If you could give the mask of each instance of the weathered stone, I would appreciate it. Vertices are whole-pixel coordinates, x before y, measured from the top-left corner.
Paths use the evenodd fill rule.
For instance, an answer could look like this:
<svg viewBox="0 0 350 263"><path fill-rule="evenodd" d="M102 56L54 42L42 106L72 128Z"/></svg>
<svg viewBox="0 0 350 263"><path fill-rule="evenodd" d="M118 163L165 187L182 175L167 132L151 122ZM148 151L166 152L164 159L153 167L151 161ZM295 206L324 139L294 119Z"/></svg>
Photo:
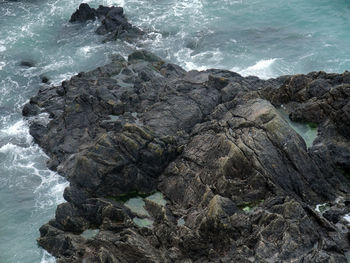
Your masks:
<svg viewBox="0 0 350 263"><path fill-rule="evenodd" d="M178 66L167 63L155 55L142 50L129 55L128 62L116 55L111 63L89 72L78 74L58 87L42 87L29 105L39 105L41 111L49 113L53 120L46 126L34 120L29 130L36 141L51 158L50 165L70 181L70 186L65 190L64 197L68 202L57 207L56 218L41 228L38 243L62 262L297 262L346 262L345 254L350 251L347 227L343 216L350 212L348 207L350 158L349 127L349 74L311 73L307 75L287 76L265 81L254 77L245 78L236 73L216 69L187 72ZM301 121L318 126L316 140L307 148L303 139L290 125L289 117L295 121ZM100 7L99 16L111 19L113 24L126 22L113 18L123 15L121 9L108 10ZM142 211L137 211L126 201L138 197L142 202ZM327 202L333 205L322 215L312 208ZM87 239L79 235L88 229L99 229L98 235ZM167 202L157 202L153 195L159 190ZM282 105L285 115L281 114Z"/></svg>

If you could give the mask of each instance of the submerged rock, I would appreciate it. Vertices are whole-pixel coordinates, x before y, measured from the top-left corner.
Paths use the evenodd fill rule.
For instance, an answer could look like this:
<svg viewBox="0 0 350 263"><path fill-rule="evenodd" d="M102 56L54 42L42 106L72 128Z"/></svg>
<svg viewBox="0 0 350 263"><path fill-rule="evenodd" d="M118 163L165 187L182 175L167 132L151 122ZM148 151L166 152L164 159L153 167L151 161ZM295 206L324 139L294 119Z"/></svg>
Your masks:
<svg viewBox="0 0 350 263"><path fill-rule="evenodd" d="M31 100L31 104L50 114L51 120L47 127L34 121L29 130L36 141L50 157L50 165L71 182L64 195L68 202L58 207L55 218L41 228L38 243L57 258L59 262L330 262L345 262L350 249L348 235L349 227L342 218L349 212L350 177L345 174L350 164L350 144L347 132L350 128L347 118L349 97L348 73L341 74L311 73L307 75L288 76L267 80L250 77L245 78L236 73L224 70L186 71L146 51L137 51L129 56L128 62L116 55L111 63L92 71L78 74L58 87L42 87L37 96ZM317 138L308 146L303 139L279 112L280 105L294 122L318 123ZM343 197L342 207L335 206L324 215L315 209L317 204L333 202L338 197ZM96 229L97 236L87 239L80 235L89 229Z"/></svg>
<svg viewBox="0 0 350 263"><path fill-rule="evenodd" d="M20 64L20 66L30 68L35 66L35 63L31 61L21 61Z"/></svg>
<svg viewBox="0 0 350 263"><path fill-rule="evenodd" d="M22 110L22 115L26 117L34 116L39 114L40 112L40 108L35 104L28 102L30 103L25 104Z"/></svg>
<svg viewBox="0 0 350 263"><path fill-rule="evenodd" d="M41 79L42 83L49 83L49 81L50 81L48 77L44 76L41 76Z"/></svg>

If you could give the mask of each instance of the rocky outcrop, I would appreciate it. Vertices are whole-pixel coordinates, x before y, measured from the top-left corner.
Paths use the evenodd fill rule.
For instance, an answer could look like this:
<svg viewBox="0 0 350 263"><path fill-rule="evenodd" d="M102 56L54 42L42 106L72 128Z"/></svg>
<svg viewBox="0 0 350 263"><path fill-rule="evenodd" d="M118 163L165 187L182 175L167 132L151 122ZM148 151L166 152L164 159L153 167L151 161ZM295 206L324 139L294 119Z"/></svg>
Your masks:
<svg viewBox="0 0 350 263"><path fill-rule="evenodd" d="M86 3L82 3L79 7L72 15L69 21L69 22L73 23L74 22L85 22L89 20L93 20L97 17L99 17L99 13L96 9L92 8ZM106 9L105 15L109 10L109 7L107 11Z"/></svg>
<svg viewBox="0 0 350 263"><path fill-rule="evenodd" d="M320 160L319 166L323 163L332 163L334 168L329 167L328 169L338 169L348 176L350 173L350 158L348 150L350 135L350 73L346 71L344 74L328 74L324 72L316 72L305 75L298 75L290 77L278 90L266 90L266 97L270 99L275 106L283 103L290 113L290 118L295 121L307 123L313 123L319 126L318 135L313 147L313 154L318 156Z"/></svg>
<svg viewBox="0 0 350 263"><path fill-rule="evenodd" d="M43 86L24 111L28 116L43 112L49 113L51 120L47 125L32 120L30 131L36 141L50 157L49 168L55 169L69 180L70 185L63 194L67 202L58 206L55 219L41 227L38 243L56 257L59 262L300 262L346 262L349 251L349 227L343 216L350 212L349 166L350 162L349 121L350 74L327 74L322 72L264 80L253 77L245 77L226 70L186 71L146 51L137 51L129 56L128 61L116 55L110 64L76 76L56 87ZM285 114L295 121L312 123L318 130L317 137L311 147L307 147L304 140L289 124ZM85 230L96 229L94 236L85 236Z"/></svg>
<svg viewBox="0 0 350 263"><path fill-rule="evenodd" d="M114 40L120 38L128 40L129 39L135 38L143 34L141 30L136 27L132 26L127 20L124 14L124 11L122 7L108 7L100 5L97 9L91 8L87 3L82 3L76 11L72 15L69 22L85 22L91 20L99 19L101 21L101 25L97 28L96 33L102 35L107 35L106 40Z"/></svg>

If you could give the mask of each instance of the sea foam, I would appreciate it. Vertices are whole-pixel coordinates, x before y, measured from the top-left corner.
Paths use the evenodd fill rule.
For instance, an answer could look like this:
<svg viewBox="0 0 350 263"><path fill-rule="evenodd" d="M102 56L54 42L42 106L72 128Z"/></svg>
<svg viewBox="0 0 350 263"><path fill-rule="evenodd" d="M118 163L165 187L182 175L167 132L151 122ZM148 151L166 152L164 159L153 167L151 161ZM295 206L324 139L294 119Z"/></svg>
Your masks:
<svg viewBox="0 0 350 263"><path fill-rule="evenodd" d="M273 70L272 69L273 66L278 59L277 58L274 58L270 59L266 59L260 60L253 65L242 70L241 70L237 72L243 76L248 76L252 75L253 76L257 76L263 79L267 79L270 78L275 77L275 74Z"/></svg>

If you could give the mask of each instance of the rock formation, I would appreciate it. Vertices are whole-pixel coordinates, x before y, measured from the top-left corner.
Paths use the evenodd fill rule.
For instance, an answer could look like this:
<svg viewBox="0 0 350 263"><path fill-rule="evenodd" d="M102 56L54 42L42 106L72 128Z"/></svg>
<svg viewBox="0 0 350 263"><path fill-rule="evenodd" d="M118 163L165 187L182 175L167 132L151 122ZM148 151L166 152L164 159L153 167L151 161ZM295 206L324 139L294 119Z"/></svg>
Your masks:
<svg viewBox="0 0 350 263"><path fill-rule="evenodd" d="M343 217L350 212L349 178L350 164L350 73L336 74L314 72L307 75L285 76L264 81L254 77L243 77L236 73L224 70L186 71L179 66L169 63L146 51L136 51L127 60L116 54L110 64L76 76L56 87L44 86L25 108L26 115L30 116L45 112L50 115L50 122L46 124L32 118L30 133L50 157L48 165L69 180L70 186L65 189L64 196L67 202L58 206L55 219L41 227L38 243L58 259L59 263L86 262L243 262L346 262L349 251L349 225ZM317 130L317 137L310 148L289 124L288 115L292 121L301 122Z"/></svg>
<svg viewBox="0 0 350 263"><path fill-rule="evenodd" d="M126 40L130 39L135 38L143 34L141 30L136 27L132 26L127 20L124 14L124 11L122 7L108 7L100 5L97 9L91 8L87 3L82 3L76 11L72 15L69 22L78 22L82 23L90 20L94 20L97 18L101 21L101 25L97 28L96 33L102 35L108 35L105 40L114 40L120 38L126 39Z"/></svg>

